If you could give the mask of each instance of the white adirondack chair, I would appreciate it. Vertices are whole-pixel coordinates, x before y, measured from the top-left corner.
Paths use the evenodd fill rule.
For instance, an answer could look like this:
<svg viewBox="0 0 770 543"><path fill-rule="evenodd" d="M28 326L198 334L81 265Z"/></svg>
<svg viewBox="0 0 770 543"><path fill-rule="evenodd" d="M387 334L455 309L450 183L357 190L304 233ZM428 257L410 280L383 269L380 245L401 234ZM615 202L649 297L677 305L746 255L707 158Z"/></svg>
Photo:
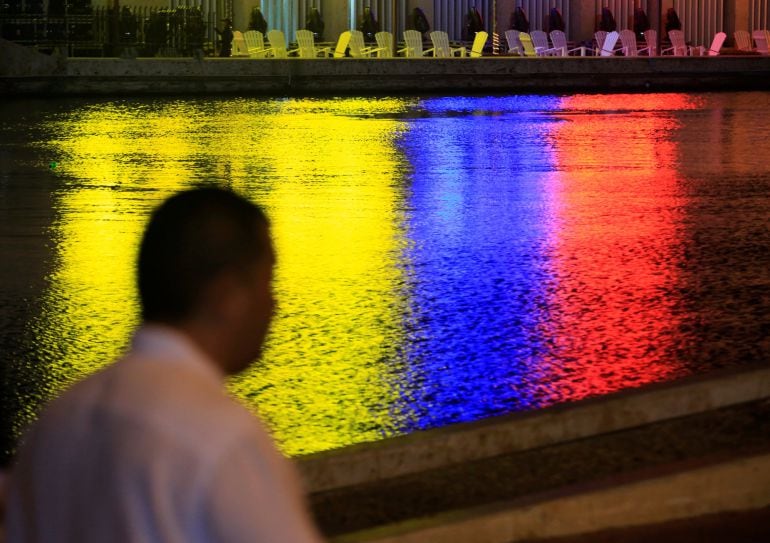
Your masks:
<svg viewBox="0 0 770 543"><path fill-rule="evenodd" d="M470 53L470 58L478 58L483 56L483 50L485 46L489 36L486 31L480 31L476 33Z"/></svg>
<svg viewBox="0 0 770 543"><path fill-rule="evenodd" d="M690 55L705 56L718 56L726 38L726 33L722 32L715 33L715 35L709 48L708 49L704 46L690 46L689 51Z"/></svg>
<svg viewBox="0 0 770 543"><path fill-rule="evenodd" d="M743 30L738 30L734 32L734 38L736 47L739 51L750 52L754 51L751 35L747 31Z"/></svg>
<svg viewBox="0 0 770 543"><path fill-rule="evenodd" d="M233 34L232 46L232 50L231 57L248 57L249 55L248 49L242 32L234 29Z"/></svg>
<svg viewBox="0 0 770 543"><path fill-rule="evenodd" d="M619 34L622 46L623 55L633 57L639 56L639 53L647 52L649 57L650 48L647 47L639 49L637 45L636 35L632 30L627 29L621 30Z"/></svg>
<svg viewBox="0 0 770 543"><path fill-rule="evenodd" d="M551 48L548 41L548 35L544 31L540 30L534 30L529 33L538 56L543 56L550 55L554 53L554 49Z"/></svg>
<svg viewBox="0 0 770 543"><path fill-rule="evenodd" d="M596 45L594 49L594 55L598 56L603 48L604 42L606 40L607 32L605 31L595 31L594 38Z"/></svg>
<svg viewBox="0 0 770 543"><path fill-rule="evenodd" d="M615 47L619 38L619 34L617 31L613 31L605 34L607 35L601 43L600 42L597 36L597 42L599 45L599 56L605 57L609 57L614 55L616 50Z"/></svg>
<svg viewBox="0 0 770 543"><path fill-rule="evenodd" d="M398 50L398 53L404 53L404 56L410 58L423 57L423 50L422 37L421 33L415 30L406 30L404 32L405 48Z"/></svg>
<svg viewBox="0 0 770 543"><path fill-rule="evenodd" d="M768 45L770 41L767 30L755 30L752 34L753 39L756 44L756 50L761 54L765 55L770 54L769 50Z"/></svg>
<svg viewBox="0 0 770 543"><path fill-rule="evenodd" d="M523 47L519 39L520 31L512 29L505 31L505 36L508 48L507 54L511 54L524 55Z"/></svg>
<svg viewBox="0 0 770 543"><path fill-rule="evenodd" d="M288 50L284 33L280 30L275 29L268 31L267 36L270 46L269 53L273 58L282 59L287 58L290 53L298 52L298 50Z"/></svg>
<svg viewBox="0 0 770 543"><path fill-rule="evenodd" d="M354 58L370 58L381 50L377 47L366 47L363 34L360 30L350 30L350 41L349 45L350 51L350 55Z"/></svg>
<svg viewBox="0 0 770 543"><path fill-rule="evenodd" d="M645 40L646 47L649 56L657 56L657 31L653 29L649 29L643 33Z"/></svg>
<svg viewBox="0 0 770 543"><path fill-rule="evenodd" d="M331 55L331 47L316 47L315 45L313 32L308 30L297 30L295 35L297 41L299 57L301 58L314 59L320 57L327 57Z"/></svg>
<svg viewBox="0 0 770 543"><path fill-rule="evenodd" d="M660 54L664 55L669 52L675 56L687 56L688 52L688 48L685 42L684 33L679 30L672 30L667 33L671 42L671 47L662 50Z"/></svg>
<svg viewBox="0 0 770 543"><path fill-rule="evenodd" d="M259 31L253 30L249 30L243 34L249 57L254 58L265 58L268 53L268 49L266 49L264 42L264 37Z"/></svg>
<svg viewBox="0 0 770 543"><path fill-rule="evenodd" d="M424 54L432 53L432 56L438 58L450 58L456 55L462 57L466 57L467 49L464 47L450 47L448 35L445 31L434 31L430 33L430 37L433 47L425 51Z"/></svg>
<svg viewBox="0 0 770 543"><path fill-rule="evenodd" d="M379 58L393 58L393 37L392 33L386 31L376 32L375 37L379 50L377 54Z"/></svg>
<svg viewBox="0 0 770 543"><path fill-rule="evenodd" d="M563 31L557 30L550 31L551 42L556 56L569 56L569 54L578 51L580 52L580 56L586 56L586 47L582 46L575 48L569 49L568 46L566 35Z"/></svg>

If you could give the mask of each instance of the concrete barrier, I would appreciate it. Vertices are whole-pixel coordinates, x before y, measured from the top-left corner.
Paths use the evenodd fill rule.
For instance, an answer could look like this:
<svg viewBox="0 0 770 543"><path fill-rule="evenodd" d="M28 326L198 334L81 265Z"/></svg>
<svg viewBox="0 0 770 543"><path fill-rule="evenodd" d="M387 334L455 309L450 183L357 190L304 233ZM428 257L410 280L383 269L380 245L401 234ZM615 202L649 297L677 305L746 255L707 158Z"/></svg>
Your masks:
<svg viewBox="0 0 770 543"><path fill-rule="evenodd" d="M712 90L746 88L770 89L770 56L596 58L592 57L559 57L539 58L497 57L442 59L293 59L147 58L133 59L103 58L93 59L83 58L55 59L0 40L0 95L47 95L236 94L274 95L434 93L483 92L527 92L531 93L683 90Z"/></svg>
<svg viewBox="0 0 770 543"><path fill-rule="evenodd" d="M356 485L516 452L599 435L758 400L770 398L770 366L725 372L632 390L571 404L560 405L533 412L521 413L421 432L368 444L364 444L303 457L297 462L310 493Z"/></svg>
<svg viewBox="0 0 770 543"><path fill-rule="evenodd" d="M720 513L762 509L770 506L770 452L766 451L754 455L715 462L669 473L659 473L629 481L612 481L589 488L574 489L555 495L443 514L427 519L420 519L334 538L335 543L363 542L374 543L405 543L429 541L433 543L510 543L591 533L608 529L650 525Z"/></svg>

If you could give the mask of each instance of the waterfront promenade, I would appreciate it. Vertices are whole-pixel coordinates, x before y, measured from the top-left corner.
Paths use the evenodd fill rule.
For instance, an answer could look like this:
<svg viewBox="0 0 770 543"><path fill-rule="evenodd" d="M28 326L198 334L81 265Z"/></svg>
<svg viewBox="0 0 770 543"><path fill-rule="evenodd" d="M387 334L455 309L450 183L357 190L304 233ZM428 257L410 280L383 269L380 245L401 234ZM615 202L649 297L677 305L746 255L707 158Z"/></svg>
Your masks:
<svg viewBox="0 0 770 543"><path fill-rule="evenodd" d="M311 95L316 94L399 94L477 92L494 93L647 92L694 90L770 89L770 56L751 55L708 57L569 57L523 58L507 56L457 59L285 59L207 58L199 60L188 58L65 58L49 56L0 40L0 95L34 95L57 96L92 95L195 94Z"/></svg>

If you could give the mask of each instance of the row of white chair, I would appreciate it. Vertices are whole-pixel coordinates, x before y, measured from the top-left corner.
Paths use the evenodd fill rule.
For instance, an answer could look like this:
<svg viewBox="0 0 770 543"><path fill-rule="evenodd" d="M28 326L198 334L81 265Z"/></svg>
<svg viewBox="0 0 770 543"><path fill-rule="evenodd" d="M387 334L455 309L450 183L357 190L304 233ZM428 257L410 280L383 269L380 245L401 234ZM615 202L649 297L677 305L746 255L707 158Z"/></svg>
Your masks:
<svg viewBox="0 0 770 543"><path fill-rule="evenodd" d="M233 47L233 56L241 56L255 58L287 58L294 53L301 58L310 58L329 57L338 58L345 57L347 50L353 58L389 58L393 56L393 35L389 32L378 32L375 36L377 46L366 46L362 32L355 30L344 31L339 37L335 48L316 46L313 33L307 30L296 30L297 49L288 50L284 33L280 30L270 30L267 34L268 45L259 31L251 30L244 33L234 30ZM421 57L429 54L435 57L449 58L457 55L461 56L480 57L488 37L487 32L478 32L470 51L463 47L451 47L446 32L436 31L431 33L432 48L424 50L422 36L418 31L408 30L404 32L404 48L396 51L406 57Z"/></svg>
<svg viewBox="0 0 770 543"><path fill-rule="evenodd" d="M429 55L438 58L450 58L455 56L464 57L469 56L473 58L481 57L488 38L488 33L484 31L477 32L470 50L463 46L452 47L449 41L448 34L443 31L434 31L430 33L430 37L433 47L427 50L423 50L422 34L414 30L408 30L404 32L405 44L405 48L398 52L403 52L405 57L418 57Z"/></svg>
<svg viewBox="0 0 770 543"><path fill-rule="evenodd" d="M738 50L746 52L755 52L766 55L770 53L769 49L770 41L770 31L766 30L754 30L750 35L748 31L742 30L734 31L734 36L736 47Z"/></svg>
<svg viewBox="0 0 770 543"><path fill-rule="evenodd" d="M572 49L568 48L566 36L563 31L555 30L550 33L552 47L548 42L548 34L540 30L534 30L530 33L526 33L511 29L505 32L505 36L508 47L508 53L531 57L540 56L567 56L574 52L579 51L581 57L586 55L586 47L579 47Z"/></svg>
<svg viewBox="0 0 770 543"><path fill-rule="evenodd" d="M375 36L377 46L366 46L362 32L355 30L345 31L340 35L335 48L315 46L313 32L299 29L296 33L297 49L288 50L284 33L278 29L267 32L269 47L265 46L264 37L257 31L252 30L245 33L234 31L233 55L257 58L285 58L295 53L301 58L333 57L338 58L345 57L348 50L353 58L389 58L393 56L393 35L389 32L378 32ZM545 32L537 30L530 33L508 30L505 34L509 53L524 56L567 56L574 53L586 56L588 49L585 45L569 49L565 33L557 30L550 32L551 45ZM432 31L430 36L433 47L427 50L423 48L422 34L414 30L406 30L404 34L404 47L396 52L408 58L421 57L430 54L434 57L480 57L489 35L483 31L477 33L470 51L465 46L451 47L446 31ZM651 29L644 32L645 47L638 47L635 32L626 29L619 32L595 32L594 54L598 56L611 56L617 53L632 57L642 54L657 56L657 32ZM674 30L668 32L671 45L660 53L681 56L694 55L707 56L718 55L727 35L722 32L717 33L708 49L704 46L687 46L682 31ZM764 44L765 53L769 39L765 37ZM739 32L735 32L737 43ZM761 31L766 37L768 31Z"/></svg>
<svg viewBox="0 0 770 543"><path fill-rule="evenodd" d="M588 48L584 46L569 49L564 31L555 30L550 33L551 45L548 41L549 35L543 31L535 30L530 33L508 30L505 35L508 46L508 53L524 56L567 56L574 53L586 56ZM637 43L636 34L631 30L625 30L609 32L599 31L594 34L595 43L594 52L595 56L612 56L617 53L632 57L642 54L649 56L657 56L657 32L652 29L643 32L646 46L640 48ZM688 46L681 31L673 30L668 33L672 46L662 50L661 54L684 56L696 54L701 55L718 55L727 35L722 32L717 33L708 50L703 46Z"/></svg>

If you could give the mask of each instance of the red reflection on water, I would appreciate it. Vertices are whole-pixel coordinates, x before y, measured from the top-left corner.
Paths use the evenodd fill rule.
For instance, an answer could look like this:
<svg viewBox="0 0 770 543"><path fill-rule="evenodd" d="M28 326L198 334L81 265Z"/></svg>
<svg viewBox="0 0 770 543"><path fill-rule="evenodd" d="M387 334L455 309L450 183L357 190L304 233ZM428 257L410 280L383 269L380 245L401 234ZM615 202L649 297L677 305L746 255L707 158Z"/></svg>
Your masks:
<svg viewBox="0 0 770 543"><path fill-rule="evenodd" d="M677 149L670 136L678 125L672 109L686 109L697 106L684 95L618 95L614 96L581 96L564 98L562 122L556 123L550 135L557 172L552 176L550 188L556 226L552 243L553 282L548 289L549 320L544 326L549 343L543 374L543 394L553 401L574 400L669 378L680 371L677 353L680 324L687 314L677 290L682 247L681 215L687 200L680 190L680 177L676 170Z"/></svg>

